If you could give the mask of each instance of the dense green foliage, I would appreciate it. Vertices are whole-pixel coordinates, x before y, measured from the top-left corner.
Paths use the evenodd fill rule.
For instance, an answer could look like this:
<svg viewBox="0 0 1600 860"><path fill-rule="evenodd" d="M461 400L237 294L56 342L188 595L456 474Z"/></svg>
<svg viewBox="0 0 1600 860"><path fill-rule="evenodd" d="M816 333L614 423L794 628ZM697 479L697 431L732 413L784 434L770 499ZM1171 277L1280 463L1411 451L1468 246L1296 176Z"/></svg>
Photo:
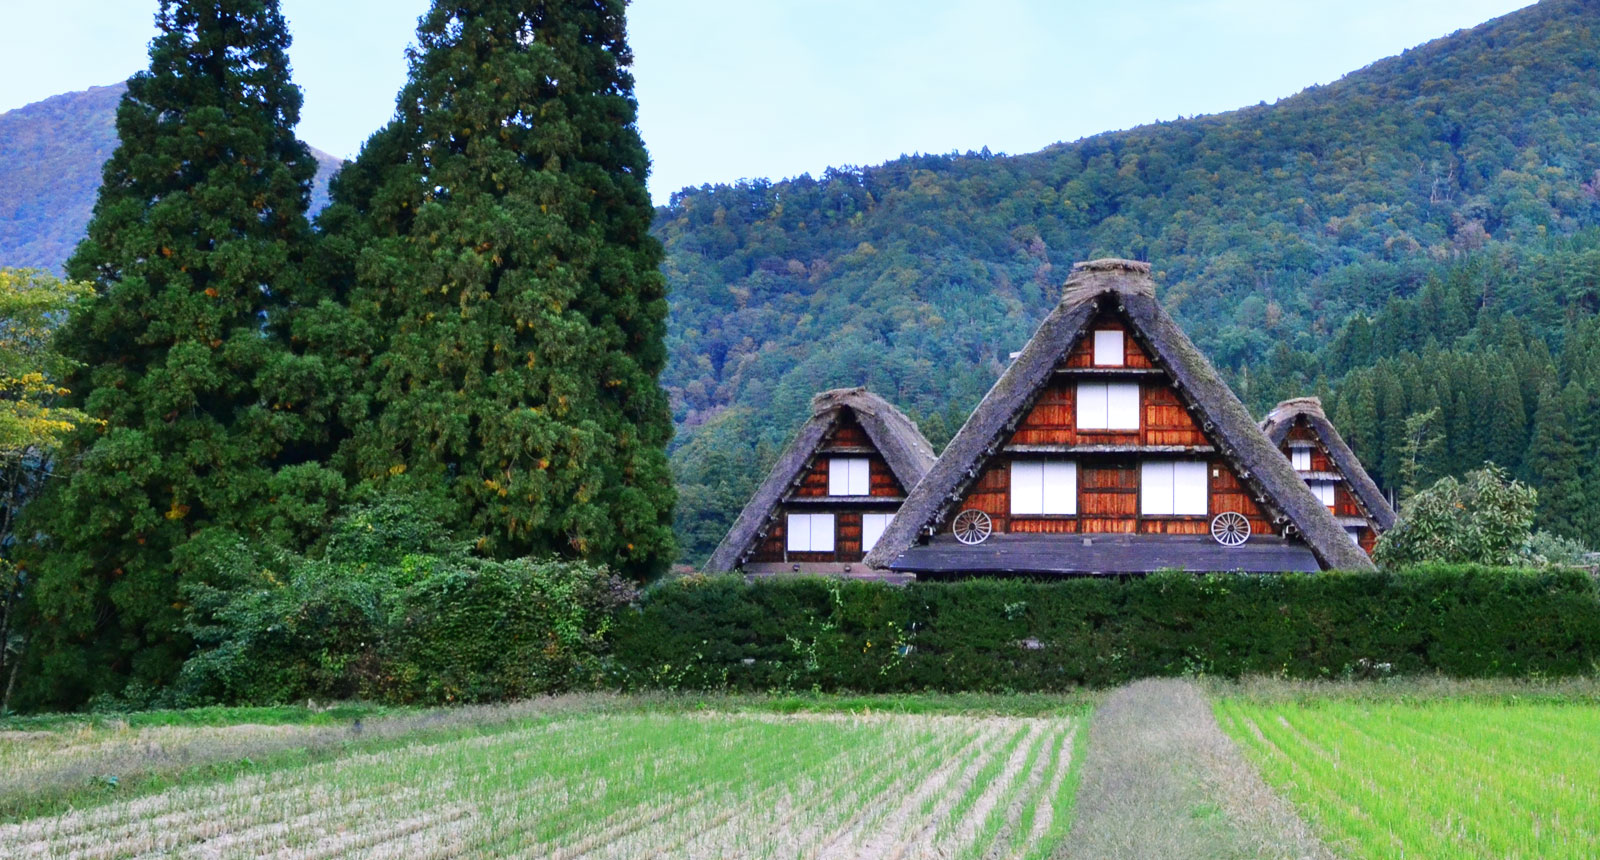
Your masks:
<svg viewBox="0 0 1600 860"><path fill-rule="evenodd" d="M211 528L254 537L271 526L275 470L295 464L295 444L318 433L317 418L283 408L282 388L299 381L300 364L272 335L295 296L297 264L312 236L305 214L315 162L293 133L302 97L289 80L286 25L273 0L231 0L216 4L166 1L161 6L149 69L133 77L118 112L119 147L105 167L105 181L87 237L67 265L70 276L93 284L100 298L71 316L59 335L60 351L80 365L67 382L73 402L104 426L75 435L61 453L66 479L52 483L27 512L30 529L47 537L23 559L37 575L37 664L27 681L35 701L74 702L89 693L118 689L127 678L154 683L171 676L190 648L181 625L178 555L195 534Z"/></svg>
<svg viewBox="0 0 1600 860"><path fill-rule="evenodd" d="M622 0L580 4L487 1L467 5L439 3L424 17L395 120L373 138L335 188L333 205L323 219L331 278L346 283L348 309L369 337L366 354L358 355L357 403L343 413L350 438L341 455L353 481L436 495L447 522L496 557L551 554L606 561L640 579L664 570L675 554L670 522L674 496L664 450L672 431L666 398L656 381L665 360L666 283L659 271L661 247L648 232L653 212L644 186L649 161L636 127Z"/></svg>
<svg viewBox="0 0 1600 860"><path fill-rule="evenodd" d="M483 559L411 505L392 500L353 508L332 529L325 554L315 559L288 553L264 553L232 538L195 547L196 563L208 569L185 593L192 605L189 628L198 646L171 690L150 692L161 704L232 703L273 704L306 699L361 699L403 704L506 700L594 685L613 613L635 596L631 586L609 572L577 562Z"/></svg>
<svg viewBox="0 0 1600 860"><path fill-rule="evenodd" d="M810 578L746 582L730 577L685 579L650 590L638 611L619 620L613 650L618 683L642 687L755 690L791 688L875 692L930 690L1061 690L1077 685L1108 685L1148 676L1278 674L1301 678L1334 678L1382 672L1477 677L1586 674L1600 664L1600 593L1588 574L1572 570L1434 566L1401 571L1272 576L1162 574L1126 581L1092 578L1055 582L992 580L891 586Z"/></svg>
<svg viewBox="0 0 1600 860"><path fill-rule="evenodd" d="M593 632L563 610L589 605L588 582L610 580L591 565L611 564L640 580L663 570L674 555L667 399L656 381L665 360L665 285L644 182L649 162L637 131L621 0L581 6L496 0L465 7L441 1L424 19L396 116L348 170L318 235L306 218L316 161L293 133L302 98L288 77L288 33L277 0L161 0L149 69L129 81L93 222L67 268L100 296L72 314L56 340L71 365L72 402L100 426L71 435L50 488L26 510L27 606L36 640L20 699L30 707L188 699L278 700L307 693L440 701L520 696L573 683L563 650ZM351 504L402 496L436 543L401 560L390 546L329 535L328 522ZM525 648L475 634L508 623L528 635ZM405 644L380 654L362 649L401 626ZM448 548L462 538L494 562ZM283 590L239 591L265 577Z"/></svg>
<svg viewBox="0 0 1600 860"><path fill-rule="evenodd" d="M1600 497L1588 489L1600 476L1600 423L1593 420L1600 400L1600 318L1600 231L1586 230L1572 237L1523 247L1495 246L1440 267L1414 295L1391 298L1377 314L1356 316L1321 349L1314 352L1281 349L1243 377L1240 386L1252 402L1266 405L1294 392L1321 391L1330 414L1379 484L1401 490L1410 458L1407 423L1432 413L1416 464L1421 487L1447 475L1461 476L1491 460L1539 491L1538 527L1600 546Z"/></svg>
<svg viewBox="0 0 1600 860"><path fill-rule="evenodd" d="M0 265L59 271L85 234L102 179L103 167L117 146L116 113L127 85L121 83L57 96L0 114ZM319 166L309 209L314 214L326 205L328 181L341 165L341 159L313 147L310 151Z"/></svg>
<svg viewBox="0 0 1600 860"><path fill-rule="evenodd" d="M1442 39L1271 105L1104 134L1019 157L912 155L877 167L831 170L821 177L688 189L657 213L674 297L667 384L682 431L672 460L682 495L678 524L688 560L702 560L739 509L724 500L747 497L816 390L865 383L917 417L937 448L950 436L1057 298L1070 262L1107 255L1152 260L1164 301L1210 358L1240 381L1251 406L1262 412L1281 394L1315 394L1324 351L1352 314L1378 314L1392 297L1412 298L1433 279L1487 288L1533 286L1525 297L1495 290L1460 294L1477 300L1442 317L1423 316L1409 349L1472 350L1450 338L1481 303L1497 322L1537 307L1539 315L1512 329L1520 344L1557 340L1569 318L1594 315L1593 261L1553 240L1600 222L1600 8L1580 0L1548 0L1472 30ZM1510 438L1526 427L1478 422L1432 478L1480 465L1479 440L1502 442L1519 456L1492 458L1517 469L1527 442ZM1357 419L1335 415L1348 434L1381 443L1354 446L1363 457L1390 458L1393 414L1369 411ZM1426 373L1480 368L1495 382L1532 368L1511 349L1447 364L1410 359ZM1469 410L1499 407L1512 392L1485 386L1464 401ZM1519 375L1516 388L1531 423L1541 388ZM1292 391L1274 383L1284 361L1308 369ZM1380 328L1368 333L1394 362L1408 362ZM1336 389L1351 364L1324 372L1323 387ZM1476 262L1475 278L1456 264L1463 256ZM754 464L730 478L727 465Z"/></svg>
<svg viewBox="0 0 1600 860"><path fill-rule="evenodd" d="M1468 473L1462 481L1448 475L1404 503L1396 526L1381 536L1372 556L1377 563L1391 567L1402 567L1429 562L1490 565L1515 565L1531 547L1537 493L1522 483L1508 479L1504 470L1491 465Z"/></svg>

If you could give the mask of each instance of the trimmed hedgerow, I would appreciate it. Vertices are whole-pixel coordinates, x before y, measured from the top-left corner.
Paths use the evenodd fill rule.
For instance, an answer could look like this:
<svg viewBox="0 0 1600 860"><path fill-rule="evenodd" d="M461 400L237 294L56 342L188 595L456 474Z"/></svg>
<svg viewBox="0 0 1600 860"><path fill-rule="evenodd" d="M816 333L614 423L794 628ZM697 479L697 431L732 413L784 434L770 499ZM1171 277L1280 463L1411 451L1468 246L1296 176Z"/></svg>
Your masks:
<svg viewBox="0 0 1600 860"><path fill-rule="evenodd" d="M875 583L808 578L743 581L736 577L692 577L659 586L617 619L611 636L612 682L626 688L855 690L864 692L1048 690L1116 684L1140 677L1201 673L1232 677L1257 673L1312 678L1434 673L1463 677L1587 674L1600 665L1600 597L1590 576L1580 570L1437 566L1400 571L1267 576L1162 574L1136 579L1081 579L1062 581L978 580L893 587Z"/></svg>

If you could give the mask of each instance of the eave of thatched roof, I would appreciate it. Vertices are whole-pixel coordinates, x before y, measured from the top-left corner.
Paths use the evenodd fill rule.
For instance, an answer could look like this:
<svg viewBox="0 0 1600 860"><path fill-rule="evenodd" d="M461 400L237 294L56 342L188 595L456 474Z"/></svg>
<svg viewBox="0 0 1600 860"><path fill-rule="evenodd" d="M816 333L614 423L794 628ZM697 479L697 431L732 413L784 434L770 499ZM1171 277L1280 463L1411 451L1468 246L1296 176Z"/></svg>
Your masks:
<svg viewBox="0 0 1600 860"><path fill-rule="evenodd" d="M935 461L934 452L915 423L891 404L863 388L834 389L816 395L811 402L812 413L733 524L706 564L707 571L728 571L738 568L777 511L778 506L801 478L845 410L850 410L901 485L911 490L923 479Z"/></svg>
<svg viewBox="0 0 1600 860"><path fill-rule="evenodd" d="M1262 429L1275 447L1280 447L1297 420L1302 419L1315 434L1345 480L1366 517L1380 532L1392 528L1397 518L1395 511L1355 454L1326 415L1319 398L1303 397L1283 401L1274 408L1262 422Z"/></svg>
<svg viewBox="0 0 1600 860"><path fill-rule="evenodd" d="M941 521L977 475L984 460L995 454L1057 366L1073 348L1102 308L1113 309L1129 322L1132 334L1170 375L1181 398L1194 408L1205 432L1274 519L1291 526L1325 568L1370 569L1371 561L1348 537L1275 446L1271 444L1235 394L1156 300L1148 263L1119 260L1102 260L1074 265L1059 305L1047 316L1023 350L1000 377L904 505L864 562L870 567L889 568ZM1062 552L1070 552L1070 544L1062 543Z"/></svg>

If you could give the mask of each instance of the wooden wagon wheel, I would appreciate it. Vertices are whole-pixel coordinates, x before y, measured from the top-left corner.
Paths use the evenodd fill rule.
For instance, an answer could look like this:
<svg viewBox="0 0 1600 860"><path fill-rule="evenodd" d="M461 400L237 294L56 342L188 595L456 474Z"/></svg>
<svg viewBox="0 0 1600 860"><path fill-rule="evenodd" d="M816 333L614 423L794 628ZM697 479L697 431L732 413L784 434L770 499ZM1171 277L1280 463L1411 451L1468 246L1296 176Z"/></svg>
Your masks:
<svg viewBox="0 0 1600 860"><path fill-rule="evenodd" d="M966 509L957 514L952 523L951 530L958 541L964 544L973 545L982 543L991 535L993 527L991 518L983 511L972 509Z"/></svg>
<svg viewBox="0 0 1600 860"><path fill-rule="evenodd" d="M1236 547L1245 543L1251 535L1252 529L1248 519L1240 513L1234 512L1225 512L1217 515L1212 521L1210 530L1213 537L1218 543L1228 547Z"/></svg>

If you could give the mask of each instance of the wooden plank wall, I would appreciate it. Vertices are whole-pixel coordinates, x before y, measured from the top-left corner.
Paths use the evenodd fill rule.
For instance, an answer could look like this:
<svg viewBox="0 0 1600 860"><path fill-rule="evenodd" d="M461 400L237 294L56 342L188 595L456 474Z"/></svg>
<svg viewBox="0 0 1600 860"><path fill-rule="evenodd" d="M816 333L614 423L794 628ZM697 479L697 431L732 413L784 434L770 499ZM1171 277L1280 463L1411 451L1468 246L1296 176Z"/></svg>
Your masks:
<svg viewBox="0 0 1600 860"><path fill-rule="evenodd" d="M1079 518L1082 522L1082 531L1089 533L1133 533L1138 524L1140 471L1136 460L1118 460L1109 462L1079 462Z"/></svg>
<svg viewBox="0 0 1600 860"><path fill-rule="evenodd" d="M1242 512L1249 520L1254 534L1274 534L1273 525L1229 464L1216 457L1208 462L1211 473L1209 511L1205 516L1164 517L1141 517L1139 497L1140 466L1137 458L1098 456L1077 458L1079 479L1078 516L1010 516L1009 465L1012 457L1000 456L986 466L961 503L952 508L952 512L973 508L989 514L998 533L1094 533L1209 534L1211 517L1226 511Z"/></svg>
<svg viewBox="0 0 1600 860"><path fill-rule="evenodd" d="M989 514L1000 533L1107 533L1208 534L1212 515L1225 511L1245 513L1257 534L1273 534L1271 523L1228 465L1215 457L1211 461L1210 513L1203 517L1142 517L1139 513L1139 458L1125 455L1085 455L1077 457L1079 479L1078 516L1009 516L1009 456L1001 455L987 465L954 512L971 507ZM1167 381L1141 383L1141 428L1137 431L1078 431L1075 425L1077 378L1063 376L1051 379L1007 444L1030 445L1134 444L1201 446L1211 444ZM1102 315L1087 331L1114 329L1125 331L1125 360L1128 367L1153 368L1155 364L1116 315ZM1064 360L1062 368L1093 368L1093 335L1085 335Z"/></svg>
<svg viewBox="0 0 1600 860"><path fill-rule="evenodd" d="M862 547L862 515L860 511L843 511L825 504L813 503L794 507L780 504L776 521L750 558L755 562L858 562L865 556ZM866 457L869 461L870 495L884 497L904 497L906 491L881 455L874 450L864 455L859 449L874 447L870 438L849 409L844 409L833 431L820 445L812 465L803 475L794 495L811 499L829 496L829 465L831 457ZM835 551L831 553L786 553L786 515L792 511L800 513L835 513ZM886 508L883 512L892 512L894 508Z"/></svg>
<svg viewBox="0 0 1600 860"><path fill-rule="evenodd" d="M1033 445L1124 444L1201 446L1209 444L1203 432L1169 385L1145 383L1141 386L1142 427L1137 431L1078 431L1075 425L1077 380L1062 376L1051 381L1007 443Z"/></svg>

